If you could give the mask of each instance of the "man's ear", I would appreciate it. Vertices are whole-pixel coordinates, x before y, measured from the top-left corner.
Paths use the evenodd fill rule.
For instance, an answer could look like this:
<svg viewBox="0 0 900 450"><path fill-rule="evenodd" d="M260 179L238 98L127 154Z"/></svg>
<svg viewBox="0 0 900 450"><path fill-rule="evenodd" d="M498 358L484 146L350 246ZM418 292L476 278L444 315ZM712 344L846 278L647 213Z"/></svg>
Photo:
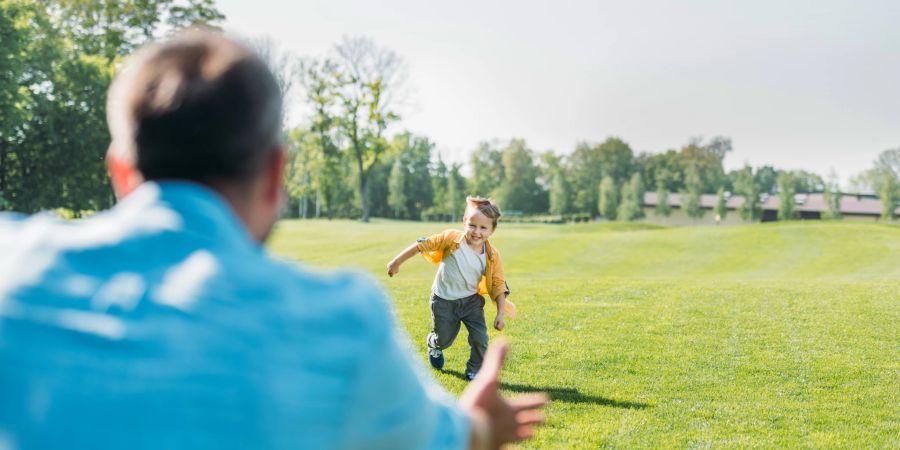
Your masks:
<svg viewBox="0 0 900 450"><path fill-rule="evenodd" d="M266 198L271 201L276 202L280 202L283 194L283 186L285 167L286 167L287 155L286 149L283 145L279 145L275 152L272 156L269 165L266 169L266 183L264 187Z"/></svg>
<svg viewBox="0 0 900 450"><path fill-rule="evenodd" d="M117 155L111 147L106 154L106 159L107 169L111 179L111 183L115 194L118 199L122 199L129 194L143 182L142 176L133 163Z"/></svg>

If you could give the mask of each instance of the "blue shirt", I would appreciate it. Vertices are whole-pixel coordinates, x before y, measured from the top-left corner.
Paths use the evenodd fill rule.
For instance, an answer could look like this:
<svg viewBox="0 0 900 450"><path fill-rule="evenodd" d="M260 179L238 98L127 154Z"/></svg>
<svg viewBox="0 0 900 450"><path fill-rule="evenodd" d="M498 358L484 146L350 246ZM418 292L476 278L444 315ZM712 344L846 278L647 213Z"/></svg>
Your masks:
<svg viewBox="0 0 900 450"><path fill-rule="evenodd" d="M469 422L452 397L430 378L410 351L408 339L400 332L382 290L366 276L357 273L317 271L276 261L251 238L225 201L209 189L187 182L146 183L111 210L83 220L64 222L46 215L0 218L0 449L9 448L391 448L462 448L468 445Z"/></svg>

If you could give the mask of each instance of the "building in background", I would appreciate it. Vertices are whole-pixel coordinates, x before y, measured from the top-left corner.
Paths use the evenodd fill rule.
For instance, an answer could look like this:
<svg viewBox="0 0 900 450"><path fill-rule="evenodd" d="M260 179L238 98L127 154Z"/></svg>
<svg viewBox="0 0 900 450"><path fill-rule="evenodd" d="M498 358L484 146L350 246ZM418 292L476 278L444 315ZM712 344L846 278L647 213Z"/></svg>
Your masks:
<svg viewBox="0 0 900 450"><path fill-rule="evenodd" d="M671 212L668 217L659 216L655 211L657 204L657 192L645 192L643 201L644 221L669 225L716 225L716 218L713 210L716 200L716 194L702 194L700 206L704 213L701 218L695 219L688 216L683 209L681 195L677 193L668 193L668 201ZM844 220L852 220L879 221L883 205L877 196L869 194L842 194L840 208ZM795 209L798 220L819 220L828 209L822 193L801 193L795 195ZM744 203L744 196L732 195L727 197L726 204L727 214L720 220L720 224L737 224L748 223L740 217L739 207ZM778 196L764 194L760 200L762 212L760 222L776 221L780 202ZM896 216L900 217L900 206L895 211Z"/></svg>

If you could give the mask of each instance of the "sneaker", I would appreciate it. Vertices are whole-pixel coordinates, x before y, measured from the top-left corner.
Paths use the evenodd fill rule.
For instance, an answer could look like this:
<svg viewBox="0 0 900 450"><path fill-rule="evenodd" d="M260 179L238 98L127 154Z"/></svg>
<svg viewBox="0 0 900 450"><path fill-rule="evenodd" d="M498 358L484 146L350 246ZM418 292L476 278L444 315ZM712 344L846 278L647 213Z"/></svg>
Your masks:
<svg viewBox="0 0 900 450"><path fill-rule="evenodd" d="M428 353L429 361L432 367L439 370L442 370L444 363L444 357L442 351L439 349L429 349Z"/></svg>
<svg viewBox="0 0 900 450"><path fill-rule="evenodd" d="M468 381L471 381L475 379L476 373L474 372L466 371L465 376Z"/></svg>

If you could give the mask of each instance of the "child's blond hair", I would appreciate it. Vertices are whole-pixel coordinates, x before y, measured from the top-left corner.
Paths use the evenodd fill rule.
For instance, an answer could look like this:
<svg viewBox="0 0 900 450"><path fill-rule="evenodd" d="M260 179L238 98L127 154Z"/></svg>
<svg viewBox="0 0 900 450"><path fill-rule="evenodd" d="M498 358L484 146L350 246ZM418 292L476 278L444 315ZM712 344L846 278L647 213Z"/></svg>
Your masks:
<svg viewBox="0 0 900 450"><path fill-rule="evenodd" d="M498 221L502 214L499 207L491 200L487 198L467 196L466 201L466 209L464 215L464 221L468 218L472 210L476 210L492 220L493 228L496 229Z"/></svg>

